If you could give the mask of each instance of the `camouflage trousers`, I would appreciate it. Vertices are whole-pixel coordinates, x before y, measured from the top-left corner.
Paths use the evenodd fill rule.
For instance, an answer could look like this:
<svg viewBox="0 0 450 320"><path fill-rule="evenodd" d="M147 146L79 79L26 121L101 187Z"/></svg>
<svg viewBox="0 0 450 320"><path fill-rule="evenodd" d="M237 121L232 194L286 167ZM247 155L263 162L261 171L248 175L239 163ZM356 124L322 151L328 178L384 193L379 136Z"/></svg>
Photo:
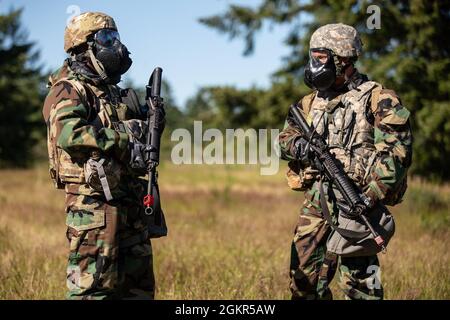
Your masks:
<svg viewBox="0 0 450 320"><path fill-rule="evenodd" d="M116 204L106 203L89 196L81 195L66 194L67 234L70 249L67 270L67 283L68 291L66 295L68 299L153 299L155 283L153 271L152 252L151 241L145 237L143 232L146 227L141 218L142 210L138 205L120 203Z"/></svg>
<svg viewBox="0 0 450 320"><path fill-rule="evenodd" d="M367 300L378 299L383 299L383 289L379 281L374 281L375 272L379 266L378 256L350 257L340 257L328 251L326 245L328 237L331 232L331 228L322 215L320 205L315 192L307 192L305 201L301 210L297 223L291 250L290 277L290 287L293 299L333 299L329 285L338 270L339 276L339 286L345 295L345 299L363 299Z"/></svg>

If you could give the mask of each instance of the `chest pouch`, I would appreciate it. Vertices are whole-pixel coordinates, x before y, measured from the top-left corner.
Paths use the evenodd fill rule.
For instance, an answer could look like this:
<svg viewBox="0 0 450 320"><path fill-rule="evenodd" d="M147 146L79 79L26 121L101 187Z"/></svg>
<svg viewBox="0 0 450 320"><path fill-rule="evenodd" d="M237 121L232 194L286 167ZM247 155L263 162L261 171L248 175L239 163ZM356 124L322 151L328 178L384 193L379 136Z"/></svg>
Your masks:
<svg viewBox="0 0 450 320"><path fill-rule="evenodd" d="M112 191L118 187L120 180L122 169L118 162L111 158L100 158L96 153L84 164L84 173L86 182L89 186L89 187L98 192L102 192L108 201L113 200Z"/></svg>

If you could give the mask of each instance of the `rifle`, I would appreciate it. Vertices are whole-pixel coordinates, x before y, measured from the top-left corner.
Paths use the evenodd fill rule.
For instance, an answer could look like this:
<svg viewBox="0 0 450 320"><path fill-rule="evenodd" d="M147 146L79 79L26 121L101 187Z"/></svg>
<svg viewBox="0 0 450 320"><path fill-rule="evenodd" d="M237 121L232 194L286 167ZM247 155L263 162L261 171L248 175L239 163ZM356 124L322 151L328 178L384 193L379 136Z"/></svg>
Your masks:
<svg viewBox="0 0 450 320"><path fill-rule="evenodd" d="M147 116L148 124L148 131L146 139L145 158L149 179L147 189L147 193L144 197L143 202L145 209L145 215L152 215L154 211L153 207L155 203L153 186L157 181L157 173L156 168L159 163L161 133L162 129L161 126L163 113L158 110L158 108L164 108L163 99L160 95L161 89L162 69L158 67L154 69L151 75L147 86L146 87L146 100L149 107ZM151 120L153 109L154 118Z"/></svg>
<svg viewBox="0 0 450 320"><path fill-rule="evenodd" d="M369 211L370 205L370 201L359 189L348 176L344 170L341 164L330 151L328 146L323 138L315 129L310 127L306 120L299 110L296 105L290 105L290 113L295 124L302 132L304 137L307 141L305 149L301 151L305 154L311 149L313 157L313 162L316 167L327 180L331 186L331 183L335 185L343 197L345 204L339 204L340 209L346 213L356 218L360 218L369 230L378 246L385 252L385 241L372 226L365 215ZM323 198L323 190L321 190L321 198Z"/></svg>

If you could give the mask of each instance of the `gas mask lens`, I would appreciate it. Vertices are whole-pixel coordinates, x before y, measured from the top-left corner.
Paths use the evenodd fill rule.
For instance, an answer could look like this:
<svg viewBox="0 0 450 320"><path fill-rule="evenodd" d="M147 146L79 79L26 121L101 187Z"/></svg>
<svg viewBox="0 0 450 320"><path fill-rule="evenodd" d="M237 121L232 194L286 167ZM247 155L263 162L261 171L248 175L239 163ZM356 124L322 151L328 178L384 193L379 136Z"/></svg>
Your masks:
<svg viewBox="0 0 450 320"><path fill-rule="evenodd" d="M96 43L104 47L110 47L114 44L115 40L116 40L120 41L120 37L118 32L114 30L108 29L102 29L95 34L94 39Z"/></svg>
<svg viewBox="0 0 450 320"><path fill-rule="evenodd" d="M311 49L310 52L310 58L315 60L321 64L326 64L332 57L331 53L329 50L319 49Z"/></svg>

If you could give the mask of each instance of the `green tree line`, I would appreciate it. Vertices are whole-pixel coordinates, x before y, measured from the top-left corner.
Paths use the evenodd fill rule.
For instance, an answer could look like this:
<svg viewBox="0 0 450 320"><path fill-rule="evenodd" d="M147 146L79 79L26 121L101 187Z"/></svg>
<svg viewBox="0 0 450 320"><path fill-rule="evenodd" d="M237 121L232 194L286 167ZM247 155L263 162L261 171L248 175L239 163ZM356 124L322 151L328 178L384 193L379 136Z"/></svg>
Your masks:
<svg viewBox="0 0 450 320"><path fill-rule="evenodd" d="M397 92L400 96L404 105L410 110L414 136L414 149L412 173L432 180L450 180L447 160L450 156L450 91L450 36L450 2L433 0L360 1L354 0L261 0L260 4L254 7L230 5L226 11L213 16L200 18L199 22L233 39L242 39L244 43L243 54L249 55L257 49L256 35L275 25L285 25L289 28L283 43L292 50L280 63L280 68L273 73L270 87L265 89L256 87L242 89L226 86L203 87L181 108L175 104L169 84L165 82L163 91L167 110L167 124L164 141L169 141L171 130L181 127L191 128L193 120L203 120L203 127L232 128L281 128L289 105L310 91L303 83L303 67L307 61L309 38L313 31L323 24L341 22L355 26L361 34L364 45L364 52L356 67L372 79ZM46 93L46 76L37 64L38 54L22 29L20 22L21 10L15 10L0 16L0 140L0 167L25 166L31 163L33 159L45 155L45 128L41 115L42 102ZM370 5L376 5L380 14L380 29L368 29L367 22L373 13L367 10ZM143 89L136 90L143 96Z"/></svg>
<svg viewBox="0 0 450 320"><path fill-rule="evenodd" d="M394 90L400 95L402 102L410 111L414 137L414 149L412 173L434 180L450 180L448 161L450 157L450 75L450 2L439 0L419 0L371 1L343 0L261 0L260 4L255 7L232 5L224 12L213 16L201 18L200 22L233 39L239 38L245 42L243 54L248 55L255 51L257 34L274 25L284 25L290 28L283 42L291 49L282 66L273 73L271 89L258 92L254 87L248 90L238 90L231 88L203 88L192 101L188 108L195 111L198 107L197 102L203 103L201 110L215 110L218 116L225 115L231 119L242 113L246 118L238 120L255 126L281 126L289 104L297 100L310 90L303 84L303 68L308 59L309 41L312 32L324 24L342 22L353 26L360 32L364 46L363 56L357 64L357 68L374 80L380 82L386 87ZM369 29L367 23L373 13L380 12L380 28ZM205 104L204 97L209 97L209 108ZM209 118L216 118L211 114L204 112Z"/></svg>

